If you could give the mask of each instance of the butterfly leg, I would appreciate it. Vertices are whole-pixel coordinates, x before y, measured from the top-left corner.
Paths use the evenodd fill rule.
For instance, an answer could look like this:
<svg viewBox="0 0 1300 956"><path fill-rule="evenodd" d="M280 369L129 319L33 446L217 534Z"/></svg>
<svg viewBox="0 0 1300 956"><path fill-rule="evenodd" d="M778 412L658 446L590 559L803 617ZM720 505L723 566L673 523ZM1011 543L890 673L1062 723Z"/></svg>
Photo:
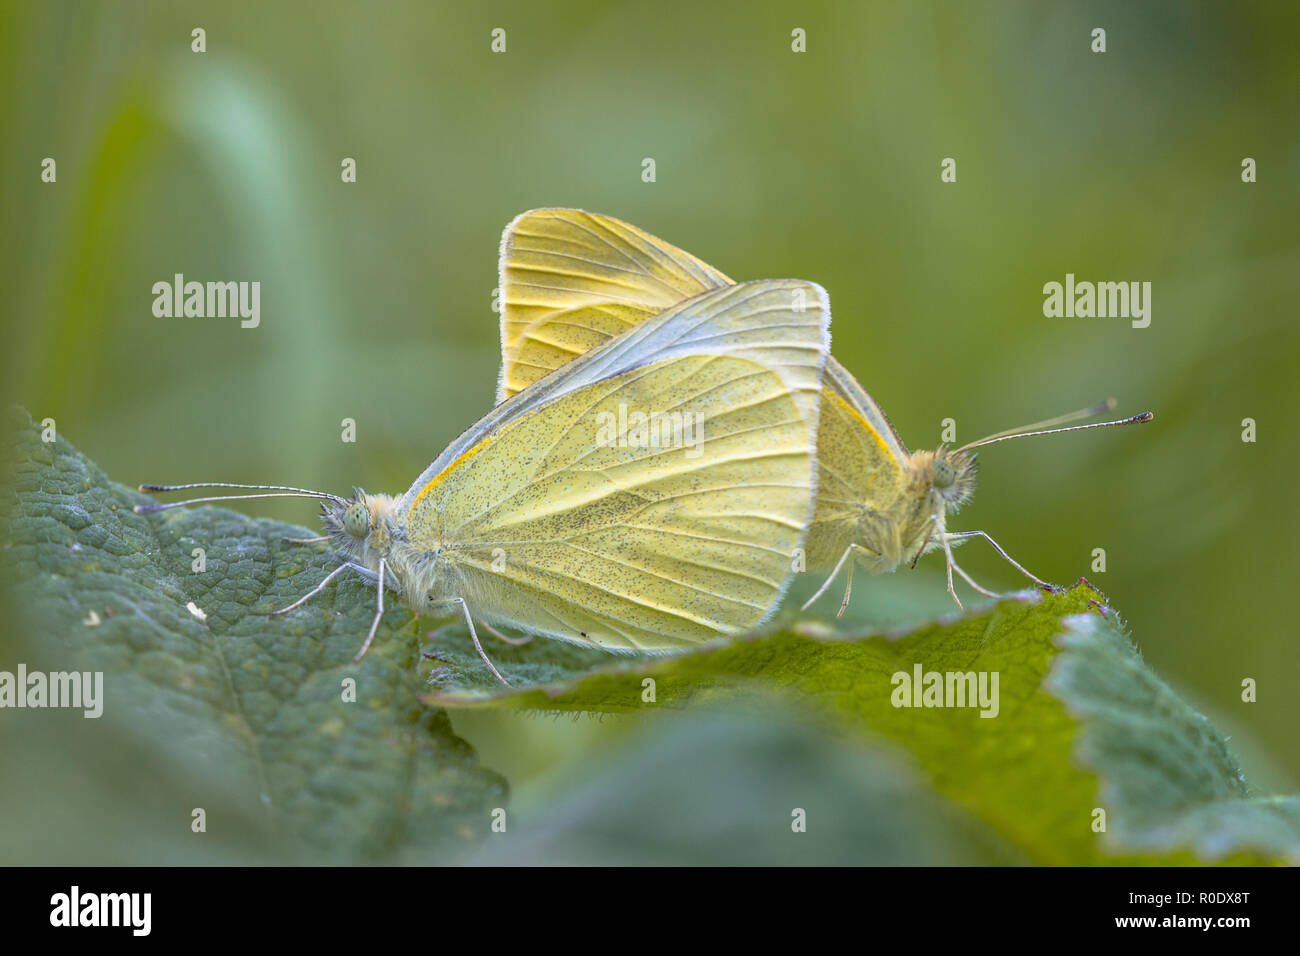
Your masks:
<svg viewBox="0 0 1300 956"><path fill-rule="evenodd" d="M281 541L285 543L300 544L310 544L326 542L330 540L329 535L309 538L300 538L282 537Z"/></svg>
<svg viewBox="0 0 1300 956"><path fill-rule="evenodd" d="M801 606L801 610L806 610L828 590L830 586L838 576L846 563L857 552L870 555L875 553L853 542L844 552L829 576L812 596ZM847 607L852 581L852 565L850 565L849 579L845 598L838 616L843 614L843 610Z"/></svg>
<svg viewBox="0 0 1300 956"><path fill-rule="evenodd" d="M984 538L1004 559L1028 578L1040 586L1052 588L1052 585L1033 574L1015 560L995 541L986 532L980 531L949 533L948 537L952 539L961 539L978 536Z"/></svg>
<svg viewBox="0 0 1300 956"><path fill-rule="evenodd" d="M999 597L997 593L989 590L979 584L955 562L951 550L951 543L948 535L944 534L941 538L944 547L947 560L947 571L948 591L960 609L965 609L956 594L953 583L953 575L954 571L975 590L988 597Z"/></svg>
<svg viewBox="0 0 1300 956"><path fill-rule="evenodd" d="M845 562L850 558L853 548L853 544L845 551L834 567L830 575L810 598L801 606L801 610L806 610L827 591L840 572Z"/></svg>
<svg viewBox="0 0 1300 956"><path fill-rule="evenodd" d="M507 687L511 686L502 676L487 656L480 642L471 616L467 604L463 598L455 598L450 603L459 605L465 619L471 637L475 647L485 664L501 684Z"/></svg>
<svg viewBox="0 0 1300 956"><path fill-rule="evenodd" d="M947 565L947 590L960 610L964 610L964 607L956 593L953 580L953 572L954 564L950 559Z"/></svg>
<svg viewBox="0 0 1300 956"><path fill-rule="evenodd" d="M851 594L853 578L856 562L851 561L848 566L845 593L840 607L837 613L837 618L841 618L849 605Z"/></svg>
<svg viewBox="0 0 1300 956"><path fill-rule="evenodd" d="M953 580L953 573L955 568L965 577L964 573L958 568L953 557L950 540L947 534L942 531L943 525L943 518L937 510L933 517L934 528L940 529L939 535L941 544L945 553L946 562L947 590L960 610L965 609L956 593Z"/></svg>
<svg viewBox="0 0 1300 956"><path fill-rule="evenodd" d="M327 575L318 585L301 598L284 608L271 612L270 616L278 616L293 610L307 602L311 598L322 591L331 580L346 569L351 568L361 570L357 566L349 562L341 564Z"/></svg>
<svg viewBox="0 0 1300 956"><path fill-rule="evenodd" d="M995 592L989 591L980 585L966 572L958 565L954 564L953 569L973 588L986 596L995 597L1000 596Z"/></svg>
<svg viewBox="0 0 1300 956"><path fill-rule="evenodd" d="M492 626L484 622L482 626L486 631L498 639L507 644L514 646L522 646L531 643L533 639L533 635L517 638L511 638Z"/></svg>
<svg viewBox="0 0 1300 956"><path fill-rule="evenodd" d="M354 656L353 661L358 663L367 652L373 641L384 612L384 582L386 567L386 559L381 557L379 562L377 578L377 609L367 636L362 646Z"/></svg>

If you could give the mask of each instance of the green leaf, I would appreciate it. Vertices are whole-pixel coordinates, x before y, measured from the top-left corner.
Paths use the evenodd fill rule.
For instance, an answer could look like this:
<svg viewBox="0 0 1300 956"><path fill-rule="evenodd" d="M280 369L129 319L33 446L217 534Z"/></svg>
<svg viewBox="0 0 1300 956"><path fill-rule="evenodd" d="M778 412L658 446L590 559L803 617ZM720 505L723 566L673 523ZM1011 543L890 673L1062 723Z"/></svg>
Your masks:
<svg viewBox="0 0 1300 956"><path fill-rule="evenodd" d="M6 434L4 576L10 633L1 666L104 672L104 717L91 720L71 711L6 711L1 729L7 761L28 768L20 783L6 773L3 834L15 862L169 862L237 859L431 862L453 858L489 831L491 810L507 798L503 779L479 767L471 747L454 735L446 713L420 705L419 629L410 610L389 609L374 647L359 666L351 662L373 618L375 592L344 575L304 608L274 619L267 615L306 593L336 564L326 547L285 544L281 537L312 535L303 529L206 506L141 516L130 510L145 497L112 481L64 441L46 444L27 414L14 410ZM190 830L195 807L207 811L205 834ZM355 679L355 702L343 701L346 679ZM195 548L205 551L206 570L194 572Z"/></svg>
<svg viewBox="0 0 1300 956"><path fill-rule="evenodd" d="M974 815L1027 859L1040 864L1087 864L1105 862L1271 862L1300 860L1300 798L1259 796L1249 789L1221 734L1147 669L1101 594L1083 582L1065 592L1019 594L980 611L942 619L901 636L834 634L828 626L809 622L667 658L621 660L573 670L545 686L509 691L483 682L451 641L442 653L459 657L443 676L469 673L474 684L446 685L425 699L443 705L630 713L725 700L756 715L755 689L774 690L860 741L890 743L919 768L935 791ZM996 717L982 718L976 708L895 707L895 674L912 675L919 664L924 672L997 672L1000 702ZM499 654L512 674L523 671L528 647ZM1093 831L1097 809L1106 811L1106 832ZM644 701L647 677L654 680L654 704ZM559 667L549 653L544 667L555 673Z"/></svg>
<svg viewBox="0 0 1300 956"><path fill-rule="evenodd" d="M495 686L460 625L444 627L422 661L420 628L409 611L391 606L363 665L350 662L372 618L373 591L345 574L305 607L281 618L267 616L311 589L336 564L326 548L281 542L310 532L209 507L139 517L129 509L145 498L112 482L62 440L47 445L26 413L12 415L3 484L6 536L0 564L8 629L0 669L104 671L105 716L87 721L78 711L7 710L0 721L0 748L17 772L0 789L0 841L8 863L230 862L303 860L427 862L462 859L505 801L505 786L453 732L441 704L633 714L691 709L565 771L570 784L512 814L508 835L495 833L476 860L627 862L1275 862L1300 860L1300 800L1252 792L1218 731L1147 669L1099 592L1082 583L1066 592L1019 595L901 633L851 634L788 614L763 633L666 658L627 659L547 640L488 649L518 690ZM895 707L894 675L922 670L998 673L998 715L986 720L975 709ZM789 843L792 807L809 811L809 832ZM679 815L670 796L686 792L694 809ZM357 703L343 702L343 681L357 680ZM206 811L206 833L190 830L195 808ZM1106 810L1106 832L1093 832L1097 808ZM426 672L439 687L419 702ZM198 547L206 551L206 570L192 570Z"/></svg>
<svg viewBox="0 0 1300 956"><path fill-rule="evenodd" d="M885 748L864 746L821 731L769 698L761 713L744 715L703 708L646 726L608 746L593 751L563 773L570 787L547 787L533 798L521 791L511 810L508 829L484 842L472 861L477 864L556 865L1018 865L1027 859L965 811L936 793L907 762Z"/></svg>
<svg viewBox="0 0 1300 956"><path fill-rule="evenodd" d="M1100 777L1102 805L1123 809L1111 817L1111 835L1117 846L1154 852L1165 852L1191 846L1201 859L1217 859L1251 850L1268 859L1300 863L1300 797L1260 795L1248 785L1223 736L1210 721L1183 701L1144 664L1131 642L1109 616L1087 614L1067 618L1057 642L1063 649L1054 660L1044 689L1059 700L1081 727L1074 744L1075 761Z"/></svg>

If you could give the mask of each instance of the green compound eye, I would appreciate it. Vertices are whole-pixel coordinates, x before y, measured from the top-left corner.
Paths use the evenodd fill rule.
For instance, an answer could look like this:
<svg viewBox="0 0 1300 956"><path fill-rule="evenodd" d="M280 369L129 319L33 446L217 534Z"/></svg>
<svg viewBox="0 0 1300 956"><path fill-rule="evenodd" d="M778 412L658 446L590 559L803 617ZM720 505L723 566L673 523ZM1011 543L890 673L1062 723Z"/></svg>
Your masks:
<svg viewBox="0 0 1300 956"><path fill-rule="evenodd" d="M369 534L370 528L369 512L361 502L355 502L346 509L343 518L343 525L346 532L351 536L358 539L364 539Z"/></svg>
<svg viewBox="0 0 1300 956"><path fill-rule="evenodd" d="M951 463L944 459L936 459L933 465L932 474L934 487L940 489L949 488L954 482L956 477L955 470Z"/></svg>

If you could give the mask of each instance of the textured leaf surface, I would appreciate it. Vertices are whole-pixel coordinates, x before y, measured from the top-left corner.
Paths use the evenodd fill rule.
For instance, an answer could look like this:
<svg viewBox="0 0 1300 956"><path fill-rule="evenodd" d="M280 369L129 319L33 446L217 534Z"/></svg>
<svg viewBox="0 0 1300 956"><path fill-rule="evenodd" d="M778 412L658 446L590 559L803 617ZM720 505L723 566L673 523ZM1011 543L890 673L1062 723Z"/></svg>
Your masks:
<svg viewBox="0 0 1300 956"><path fill-rule="evenodd" d="M335 564L325 547L287 544L279 539L309 531L209 507L141 516L130 510L145 497L115 483L62 440L48 445L26 414L11 412L6 440L4 573L11 634L0 666L104 671L105 714L98 720L65 711L5 711L2 723L6 758L29 768L21 783L6 786L4 831L13 862L131 862L239 858L436 861L460 852L489 830L491 809L505 802L504 780L478 766L473 750L453 734L446 714L418 703L422 682L416 624L409 610L390 609L375 647L359 666L350 662L373 616L374 592L343 576L309 605L279 619L266 616L310 590ZM191 832L192 810L207 811L207 833ZM206 570L195 574L193 549L206 552ZM344 702L344 680L356 681L355 702ZM63 841L51 847L51 833L64 833Z"/></svg>
<svg viewBox="0 0 1300 956"><path fill-rule="evenodd" d="M1099 592L1083 582L1063 593L1016 595L983 611L941 620L900 637L834 635L828 626L808 623L671 658L609 662L588 671L577 668L546 686L510 692L481 682L428 694L438 704L631 713L724 699L740 706L759 687L773 689L861 740L890 742L909 758L936 790L977 817L1028 859L1044 865L1108 862L1293 861L1300 859L1300 798L1259 796L1248 787L1221 734L1147 668ZM895 707L893 674L913 674L918 663L924 672L996 672L999 676L998 716L982 719L977 709ZM1093 832L1096 809L1106 810L1106 832ZM654 679L654 704L644 701L647 678ZM528 647L510 653L522 659Z"/></svg>
<svg viewBox="0 0 1300 956"><path fill-rule="evenodd" d="M400 607L388 611L374 649L359 668L350 662L374 607L370 590L343 575L308 607L279 619L266 615L309 590L334 564L326 549L281 543L304 530L211 507L137 517L129 508L143 497L112 482L63 441L45 445L27 415L10 418L4 485L6 634L0 668L103 670L107 697L103 718L87 721L77 711L27 710L0 713L0 749L13 772L0 790L0 842L6 863L223 862L310 860L429 862L465 858L506 798L504 781L479 767L471 749L453 734L444 705L655 715L644 730L564 771L564 785L512 815L508 834L493 834L472 859L529 862L1294 862L1300 859L1300 800L1253 793L1219 732L1147 669L1099 593L1084 583L1061 594L1027 594L893 635L838 633L824 623L783 618L762 634L672 657L626 659L541 639L517 648L489 642L490 652L517 689L495 687L459 624L443 627L420 653L422 627ZM999 715L986 720L975 709L895 708L893 674L925 670L999 673ZM808 811L809 831L793 835L789 816L796 806ZM342 702L342 683L357 679L357 703ZM190 830L195 807L208 815L205 834ZM207 569L192 571L195 547L206 549ZM1106 833L1092 830L1097 807L1107 812ZM654 703L645 702L646 678L654 678Z"/></svg>

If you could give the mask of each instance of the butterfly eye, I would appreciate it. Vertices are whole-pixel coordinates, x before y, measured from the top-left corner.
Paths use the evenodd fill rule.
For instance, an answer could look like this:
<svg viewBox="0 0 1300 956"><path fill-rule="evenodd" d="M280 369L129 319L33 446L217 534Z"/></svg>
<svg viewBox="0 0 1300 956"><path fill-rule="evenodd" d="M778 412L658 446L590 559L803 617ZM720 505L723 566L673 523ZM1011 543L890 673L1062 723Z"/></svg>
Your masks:
<svg viewBox="0 0 1300 956"><path fill-rule="evenodd" d="M946 489L954 483L956 475L953 465L945 459L940 458L935 460L932 471L932 479L934 487L940 489Z"/></svg>
<svg viewBox="0 0 1300 956"><path fill-rule="evenodd" d="M343 525L346 532L351 536L358 539L364 539L369 534L370 528L369 514L364 504L360 502L355 502L346 509L343 518Z"/></svg>

